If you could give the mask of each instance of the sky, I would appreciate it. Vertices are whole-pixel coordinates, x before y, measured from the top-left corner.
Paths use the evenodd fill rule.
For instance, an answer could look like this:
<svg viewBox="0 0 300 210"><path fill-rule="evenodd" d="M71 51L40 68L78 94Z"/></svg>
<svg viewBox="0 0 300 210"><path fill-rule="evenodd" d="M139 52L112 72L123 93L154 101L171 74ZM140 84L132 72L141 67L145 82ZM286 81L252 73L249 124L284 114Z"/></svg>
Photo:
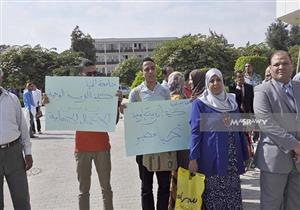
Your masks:
<svg viewBox="0 0 300 210"><path fill-rule="evenodd" d="M77 24L83 33L89 34L94 38L131 38L154 37L181 37L187 34L209 34L209 30L213 30L219 34L223 34L228 41L236 47L245 46L248 40L251 44L265 42L265 34L269 25L276 20L276 0L242 0L234 1L226 0L194 1L190 0L156 1L135 0L127 1L84 1L50 0L46 1L12 0L0 0L0 44L13 45L23 45L28 44L32 46L39 44L43 47L48 48L56 48L58 52L69 49L71 44L70 35Z"/></svg>

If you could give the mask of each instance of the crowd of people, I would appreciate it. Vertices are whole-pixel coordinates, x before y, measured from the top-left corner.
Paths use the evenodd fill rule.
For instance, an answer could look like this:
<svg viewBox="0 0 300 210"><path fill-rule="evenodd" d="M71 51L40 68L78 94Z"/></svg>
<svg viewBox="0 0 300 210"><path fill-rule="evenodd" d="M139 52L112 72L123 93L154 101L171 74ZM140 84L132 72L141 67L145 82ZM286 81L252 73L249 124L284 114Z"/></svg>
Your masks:
<svg viewBox="0 0 300 210"><path fill-rule="evenodd" d="M192 104L192 109L189 123L191 128L189 150L176 151L177 166L190 170L191 174L200 173L205 175L205 189L203 195L203 209L212 210L243 209L240 175L244 173L247 167L247 160L253 156L253 164L260 169L261 210L279 210L300 209L300 124L299 120L300 102L300 83L297 79L298 75L292 81L293 67L290 55L285 51L277 51L270 57L270 63L265 72L264 81L256 72L252 63L246 63L244 71L234 71L234 83L230 85L227 93L221 71L214 67L206 72L198 69L191 70L181 73L168 66L163 69L163 84L158 83L155 62L152 58L148 57L143 60L141 70L144 80L140 85L130 91L129 98L129 103L165 100L172 100L189 99ZM14 208L25 210L30 209L29 193L26 172L33 164L30 139L36 131L41 133L41 126L36 115L40 110L42 103L41 93L33 83L28 83L24 92L25 118L22 112L21 107L17 97L0 86L0 112L1 117L0 136L0 170L2 187L5 176L11 192ZM111 162L109 136L107 132L76 131L75 138L75 151L76 169L79 186L78 204L80 210L90 210L90 194L92 163L94 162L102 191L103 209L108 210L113 210L113 194L110 181L111 173ZM143 161L144 155L137 155L136 159L141 185L141 205L143 210L174 210L175 206L177 186L177 169L156 171L150 170ZM257 119L264 119L268 121L264 124L258 124L259 128L249 131L233 129L228 122L232 113L236 116L242 114L254 114ZM87 59L80 64L80 76L95 76L97 72L95 64ZM122 104L122 93L117 90L118 106L116 121L118 124L119 116L126 108L126 104ZM155 173L157 180L158 186L157 201L155 205L153 193L153 179ZM0 209L3 209L3 189L0 198ZM255 155L253 149L253 141L258 143ZM0 85L4 74L0 68ZM37 130L34 125L34 118L36 118ZM290 117L283 117L286 113ZM209 115L214 117L204 118Z"/></svg>

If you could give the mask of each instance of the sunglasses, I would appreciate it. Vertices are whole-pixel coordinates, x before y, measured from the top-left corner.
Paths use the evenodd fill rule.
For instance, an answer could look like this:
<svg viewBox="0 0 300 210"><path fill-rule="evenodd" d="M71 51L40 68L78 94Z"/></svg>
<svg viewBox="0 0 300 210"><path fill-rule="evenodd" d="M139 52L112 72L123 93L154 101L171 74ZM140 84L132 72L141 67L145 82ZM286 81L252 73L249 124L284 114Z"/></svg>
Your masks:
<svg viewBox="0 0 300 210"><path fill-rule="evenodd" d="M97 76L98 74L98 72L96 71L92 71L94 72L88 72L87 71L86 76Z"/></svg>

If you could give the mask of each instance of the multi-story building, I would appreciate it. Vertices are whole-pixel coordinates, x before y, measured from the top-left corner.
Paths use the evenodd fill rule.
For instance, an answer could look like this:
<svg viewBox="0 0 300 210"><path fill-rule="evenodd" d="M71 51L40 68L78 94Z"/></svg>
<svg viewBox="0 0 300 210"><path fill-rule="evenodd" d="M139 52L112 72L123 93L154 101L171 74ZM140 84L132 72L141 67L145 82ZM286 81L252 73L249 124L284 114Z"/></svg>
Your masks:
<svg viewBox="0 0 300 210"><path fill-rule="evenodd" d="M287 23L294 25L300 25L300 0L297 1L293 0L277 0L276 9L276 14L277 18ZM299 48L298 60L297 62L296 73L300 72L300 50Z"/></svg>
<svg viewBox="0 0 300 210"><path fill-rule="evenodd" d="M96 60L97 70L102 73L106 75L110 75L120 62L129 58L136 56L142 58L149 56L151 56L155 48L159 45L166 41L173 40L177 37L159 37L157 38L119 38L99 39L95 39L96 56Z"/></svg>
<svg viewBox="0 0 300 210"><path fill-rule="evenodd" d="M276 14L277 18L287 23L294 25L300 25L300 1L290 0L277 0L276 9Z"/></svg>

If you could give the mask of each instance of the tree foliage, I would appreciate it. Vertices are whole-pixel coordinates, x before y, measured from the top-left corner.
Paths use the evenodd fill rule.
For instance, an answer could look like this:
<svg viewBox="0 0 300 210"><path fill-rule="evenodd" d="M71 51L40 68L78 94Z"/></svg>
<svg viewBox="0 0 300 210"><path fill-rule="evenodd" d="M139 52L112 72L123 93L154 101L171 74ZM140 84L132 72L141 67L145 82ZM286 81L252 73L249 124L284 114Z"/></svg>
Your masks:
<svg viewBox="0 0 300 210"><path fill-rule="evenodd" d="M10 47L9 45L0 45L0 53L1 53Z"/></svg>
<svg viewBox="0 0 300 210"><path fill-rule="evenodd" d="M39 45L32 47L28 45L18 46L11 47L7 49L0 54L1 68L3 69L5 78L3 82L3 87L13 87L19 89L23 89L28 81L32 81L36 84L38 88L44 89L45 85L45 76L58 75L56 76L69 75L76 75L76 67L79 63L81 58L81 53L72 51L71 50L65 51L59 54L51 49L44 48Z"/></svg>
<svg viewBox="0 0 300 210"><path fill-rule="evenodd" d="M289 53L291 56L292 62L294 66L294 67L296 70L298 58L300 49L300 43L299 45L295 45L289 48Z"/></svg>
<svg viewBox="0 0 300 210"><path fill-rule="evenodd" d="M287 28L288 25L283 23L281 20L276 20L276 22L272 23L268 28L266 34L266 41L270 48L272 48L276 50L287 50L290 42L289 36L289 32Z"/></svg>
<svg viewBox="0 0 300 210"><path fill-rule="evenodd" d="M14 87L19 89L24 88L26 82L30 81L34 81L38 87L43 88L45 81L45 76L50 74L49 67L55 63L57 57L57 53L53 51L43 48L39 45L32 47L28 45L22 46L15 46L5 50L0 56L1 58L1 66L5 73L5 81L2 83L8 87Z"/></svg>
<svg viewBox="0 0 300 210"><path fill-rule="evenodd" d="M119 77L120 81L120 83L130 86L135 79L136 75L136 73L140 71L141 69L141 59L137 57L133 57L131 58L130 58L121 62L113 72L112 75L113 76Z"/></svg>
<svg viewBox="0 0 300 210"><path fill-rule="evenodd" d="M96 60L96 49L94 45L94 40L89 34L85 35L79 28L79 26L76 26L73 30L71 34L71 50L78 52L82 52L83 53L83 57L91 60L94 61Z"/></svg>
<svg viewBox="0 0 300 210"><path fill-rule="evenodd" d="M241 47L237 48L237 52L239 56L259 56L270 57L273 52L273 51L267 44L262 42L263 43L255 44L251 44L248 42L245 47Z"/></svg>
<svg viewBox="0 0 300 210"><path fill-rule="evenodd" d="M80 63L82 59L83 53L81 52L77 52L70 50L66 50L59 54L56 63L52 68L52 74L55 76L73 76L78 75L78 66Z"/></svg>
<svg viewBox="0 0 300 210"><path fill-rule="evenodd" d="M180 38L176 40L169 41L159 47L155 50L154 55L155 60L159 66L164 66L166 65L171 66L177 71L183 72L188 69L205 68L212 68L212 67L220 69L224 74L225 77L232 74L235 60L238 56L235 49L232 44L229 44L225 37L214 32L210 31L210 35L208 36L199 34L195 35L187 35Z"/></svg>
<svg viewBox="0 0 300 210"><path fill-rule="evenodd" d="M300 26L298 25L294 25L292 26L291 27L291 28L289 32L290 41L289 46L300 45Z"/></svg>
<svg viewBox="0 0 300 210"><path fill-rule="evenodd" d="M267 57L259 56L240 56L236 61L235 66L235 70L242 71L244 71L244 67L246 63L251 63L253 66L254 71L262 76L262 78L264 78L264 74L266 67L267 69L268 63L268 59Z"/></svg>

